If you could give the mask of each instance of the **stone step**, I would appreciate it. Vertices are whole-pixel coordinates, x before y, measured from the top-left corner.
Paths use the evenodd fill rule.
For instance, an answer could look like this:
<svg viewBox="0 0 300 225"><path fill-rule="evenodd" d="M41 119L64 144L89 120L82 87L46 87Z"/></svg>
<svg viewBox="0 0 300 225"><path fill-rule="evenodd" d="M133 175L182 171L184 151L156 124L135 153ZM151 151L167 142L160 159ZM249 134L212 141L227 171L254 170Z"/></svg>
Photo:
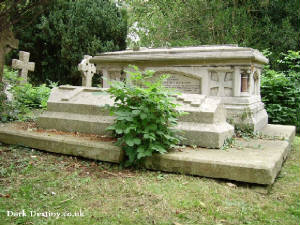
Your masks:
<svg viewBox="0 0 300 225"><path fill-rule="evenodd" d="M187 138L182 141L183 144L188 145L192 145L210 148L221 148L225 141L232 136L234 132L234 128L232 126L227 123L202 124L198 123L196 124L192 122L179 122L177 127L175 128L182 132L182 137Z"/></svg>
<svg viewBox="0 0 300 225"><path fill-rule="evenodd" d="M69 113L73 116L79 119L85 115L89 115L94 118L98 118L100 116L109 117L110 113L108 109L106 109L102 106L86 104L57 103L48 102L48 105L46 113L51 112L51 115L58 114L65 115L62 113ZM178 109L189 113L179 118L180 121L186 122L205 123L209 123L224 122L226 119L226 113L222 105L218 105L218 107L214 107L214 105L210 105L212 107L203 109L200 111L198 107L190 106L192 107L182 106L184 107L179 106ZM74 115L77 114L78 116Z"/></svg>
<svg viewBox="0 0 300 225"><path fill-rule="evenodd" d="M57 114L58 115L72 115L71 117L77 118L79 119L84 117L87 115L91 116L91 118L97 118L102 117L107 118L111 117L109 111L102 109L104 108L94 107L90 105L85 105L81 104L80 106L76 105L77 106L70 104L71 105L66 104L65 106L61 106L61 109L58 104L57 107L52 106L48 108L45 114L53 115ZM224 114L208 111L197 111L192 108L187 109L186 107L184 112L188 112L188 114L180 117L179 120L184 122L207 123L224 122L225 118ZM221 111L221 110L225 111L222 109L217 109L217 111ZM81 107L85 109L84 111L80 109ZM90 112L88 113L82 113L83 112Z"/></svg>
<svg viewBox="0 0 300 225"><path fill-rule="evenodd" d="M98 104L100 105L93 104L95 105L87 104L83 103L85 102L79 103L57 102L54 102L48 101L47 106L47 111L58 112L78 113L82 114L91 115L101 115L108 116L109 114L109 110L107 110L103 105Z"/></svg>
<svg viewBox="0 0 300 225"><path fill-rule="evenodd" d="M54 129L62 131L73 132L78 131L76 132L84 133L99 134L99 135L110 134L105 129L114 122L114 117L110 116L94 115L88 115L72 113L64 112L58 112L46 111L38 118L37 122L39 127L47 129Z"/></svg>
<svg viewBox="0 0 300 225"><path fill-rule="evenodd" d="M188 104L189 104L193 107L200 107L203 102L204 101L206 97L205 95L193 94L181 94L177 96L175 96L177 100L179 103L182 102Z"/></svg>
<svg viewBox="0 0 300 225"><path fill-rule="evenodd" d="M262 135L272 135L277 138L268 140L260 139L251 139L247 140L239 139L236 140L236 146L226 150L198 148L194 149L190 148L178 149L163 155L157 154L152 157L147 158L144 163L145 168L153 170L157 170L201 176L226 179L238 181L268 185L273 183L283 164L287 156L295 135L295 127L291 126L273 125L267 125L262 131ZM122 161L124 156L122 151L111 142L103 142L65 135L54 134L47 132L43 133L35 131L23 130L14 126L14 124L1 124L0 129L0 142L10 144L15 144L52 152L84 157L97 160L118 163Z"/></svg>
<svg viewBox="0 0 300 225"><path fill-rule="evenodd" d="M41 115L38 119L38 125L43 128L50 129L54 129L62 131L86 133L97 134L102 135L106 134L106 135L110 134L106 130L107 127L113 123L114 117L109 116L89 115L85 115L72 113L60 112L54 112L48 111ZM179 122L176 129L183 131L181 134L186 139L182 142L187 145L195 145L203 147L214 148L219 148L223 145L225 140L233 135L234 132L234 128L226 122L220 123L209 124L205 123L185 122Z"/></svg>
<svg viewBox="0 0 300 225"><path fill-rule="evenodd" d="M108 162L119 163L123 160L124 156L123 152L116 146L111 142L102 142L95 140L89 140L86 138L76 136L76 137L69 135L60 135L48 132L39 132L24 130L16 128L13 124L2 124L0 128L0 142L8 144L20 145L32 148L49 151L50 152L59 153L76 156L80 156L86 158L99 160Z"/></svg>

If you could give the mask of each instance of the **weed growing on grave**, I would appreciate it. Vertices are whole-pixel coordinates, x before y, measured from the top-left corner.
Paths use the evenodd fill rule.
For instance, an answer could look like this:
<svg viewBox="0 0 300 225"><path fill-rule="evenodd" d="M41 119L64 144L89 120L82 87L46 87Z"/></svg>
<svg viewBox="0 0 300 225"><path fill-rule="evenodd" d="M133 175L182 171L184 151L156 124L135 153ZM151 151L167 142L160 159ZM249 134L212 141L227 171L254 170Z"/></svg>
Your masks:
<svg viewBox="0 0 300 225"><path fill-rule="evenodd" d="M162 75L153 82L151 78L155 72L150 70L142 72L136 66L132 66L133 72L127 71L130 82L125 83L118 81L112 83L108 91L115 99L115 105L109 109L116 117L115 123L107 128L118 137L117 145L122 147L126 154L128 159L125 163L125 167L137 164L140 160L155 153L164 153L179 143L181 138L173 129L177 124L177 118L184 113L176 110L176 105L172 96L175 93L167 89L163 85L163 81L167 79L169 75Z"/></svg>
<svg viewBox="0 0 300 225"><path fill-rule="evenodd" d="M50 94L51 88L57 86L57 83L51 82L48 88L45 83L39 86L33 87L30 83L22 84L17 84L23 79L17 76L17 71L11 70L4 68L4 77L6 84L10 85L8 91L12 94L13 98L11 101L6 101L6 98L1 99L0 120L2 122L7 122L16 120L20 120L22 121L26 120L30 120L33 116L31 112L34 109L45 109L47 106L47 102Z"/></svg>
<svg viewBox="0 0 300 225"><path fill-rule="evenodd" d="M223 145L221 146L221 150L227 150L235 145L235 139L232 137L228 138L226 138Z"/></svg>

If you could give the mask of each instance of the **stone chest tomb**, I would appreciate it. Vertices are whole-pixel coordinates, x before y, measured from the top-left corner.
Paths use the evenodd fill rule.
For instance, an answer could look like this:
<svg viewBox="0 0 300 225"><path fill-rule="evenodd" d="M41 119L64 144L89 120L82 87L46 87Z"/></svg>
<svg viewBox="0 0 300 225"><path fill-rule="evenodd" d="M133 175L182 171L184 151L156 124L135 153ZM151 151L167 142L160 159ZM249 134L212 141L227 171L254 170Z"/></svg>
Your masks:
<svg viewBox="0 0 300 225"><path fill-rule="evenodd" d="M260 96L260 77L263 66L269 62L259 51L250 48L240 47L233 45L225 45L223 46L204 46L179 48L149 49L143 48L138 51L128 50L124 51L104 53L91 58L90 62L96 64L97 71L102 73L104 78L103 83L104 88L109 88L109 80L119 80L126 79L125 70L129 70L128 65L132 64L137 66L142 70L146 70L151 69L156 71L156 76L163 74L169 74L171 75L165 83L166 87L177 89L181 92L189 94L199 94L213 97L221 100L227 111L227 119L237 125L249 126L256 131L261 129L268 123L268 117Z"/></svg>
<svg viewBox="0 0 300 225"><path fill-rule="evenodd" d="M52 90L48 103L47 111L42 114L38 119L39 126L43 128L74 132L75 131L82 133L90 133L104 135L110 135L105 129L114 122L114 117L110 115L108 110L104 105L113 105L114 101L105 89L89 87L61 86ZM179 122L176 129L183 131L183 136L187 139L183 140L183 144L200 146L210 148L220 148L226 139L232 137L234 130L232 126L226 122L225 110L220 100L197 94L183 94L176 97L175 101L179 104L178 109L190 113L179 118Z"/></svg>
<svg viewBox="0 0 300 225"><path fill-rule="evenodd" d="M104 105L114 105L114 100L106 91L110 84L109 80L123 80L131 82L126 73L130 69L129 64L137 65L141 70L151 69L156 71L154 79L162 74L171 74L165 82L166 87L176 89L184 94L175 96L173 100L180 104L177 109L190 113L179 118L178 126L174 129L182 131L185 139L182 144L199 146L195 148L174 149L166 154L156 154L146 159L143 165L148 169L188 174L263 184L272 184L281 168L282 164L286 158L295 134L295 127L267 124L268 117L260 96L260 77L263 65L269 62L259 51L249 48L243 48L235 46L202 46L198 47L163 49L142 49L138 51L124 51L107 53L92 57L86 55L78 67L82 75L83 86L61 86L52 89L47 109L37 120L39 128L54 129L61 131L69 131L74 133L59 134L53 133L49 130L32 131L19 129L13 125L0 127L0 141L11 144L18 144L48 151L85 157L93 159L111 162L122 162L124 155L122 149L114 146L112 141L107 142L85 138L110 134L105 130L115 119ZM225 151L217 151L234 132L233 126L229 124L228 120L238 125L250 126L264 137L272 137L276 139L236 139L238 146L232 146ZM101 72L104 77L103 88L91 87L92 77ZM93 134L86 136L76 132Z"/></svg>

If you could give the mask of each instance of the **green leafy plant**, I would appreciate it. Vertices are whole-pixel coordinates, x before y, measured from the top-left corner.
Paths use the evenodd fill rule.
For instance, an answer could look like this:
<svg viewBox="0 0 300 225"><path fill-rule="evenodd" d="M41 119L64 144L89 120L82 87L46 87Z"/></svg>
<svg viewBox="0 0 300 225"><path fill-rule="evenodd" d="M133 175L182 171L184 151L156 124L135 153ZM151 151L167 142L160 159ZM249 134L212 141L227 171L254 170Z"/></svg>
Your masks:
<svg viewBox="0 0 300 225"><path fill-rule="evenodd" d="M282 65L283 71L277 71L273 70L268 66L264 69L264 73L262 75L262 82L261 91L262 99L264 103L269 116L269 123L295 125L299 130L300 126L300 69L300 58L299 54L300 52L288 51L288 54L282 53L283 59L277 60Z"/></svg>
<svg viewBox="0 0 300 225"><path fill-rule="evenodd" d="M12 86L7 90L12 94L13 98L9 101L3 99L1 107L1 121L6 122L16 120L26 120L32 118L32 112L31 114L32 109L45 109L47 106L47 102L51 91L51 87L57 86L56 83L51 82L48 88L45 83L39 86L35 87L28 83L20 85L18 83L23 78L19 78L16 71L5 68L4 71L4 77L6 84Z"/></svg>
<svg viewBox="0 0 300 225"><path fill-rule="evenodd" d="M27 83L23 85L19 85L12 87L11 91L14 97L14 101L16 101L31 109L47 108L47 101L49 97L51 89L44 84L40 85L41 86L33 87L31 84Z"/></svg>
<svg viewBox="0 0 300 225"><path fill-rule="evenodd" d="M47 107L47 102L50 94L51 88L57 86L57 84L53 82L50 81L50 87L47 87L45 83L39 86L35 87L34 87L29 83L21 84L17 84L23 79L19 77L18 78L17 71L13 70L10 70L6 68L4 71L4 78L9 85L12 85L8 92L12 93L13 97L13 101L18 103L30 109L34 109L45 108Z"/></svg>
<svg viewBox="0 0 300 225"><path fill-rule="evenodd" d="M132 66L133 71L125 71L128 73L130 82L125 83L117 81L112 83L109 92L115 100L115 104L111 108L111 112L116 116L115 123L107 129L111 131L118 137L117 145L121 146L128 158L124 166L134 165L145 157L150 156L154 153L165 153L171 148L180 143L181 138L174 128L177 124L177 117L184 114L176 110L176 105L172 96L174 93L163 86L163 81L168 78L168 75L163 75L156 79L152 79L154 71L149 70L142 73L136 66Z"/></svg>

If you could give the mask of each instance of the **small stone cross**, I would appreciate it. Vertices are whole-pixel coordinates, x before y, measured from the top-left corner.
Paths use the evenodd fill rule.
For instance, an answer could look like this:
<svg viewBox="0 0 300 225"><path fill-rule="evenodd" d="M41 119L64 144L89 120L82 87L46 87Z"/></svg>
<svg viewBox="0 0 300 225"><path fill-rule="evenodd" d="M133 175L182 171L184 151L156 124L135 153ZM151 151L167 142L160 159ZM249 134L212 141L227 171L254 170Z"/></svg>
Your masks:
<svg viewBox="0 0 300 225"><path fill-rule="evenodd" d="M20 82L20 84L24 84L27 83L27 79L28 71L34 71L35 67L35 63L33 62L29 62L30 54L29 52L21 51L19 53L19 60L17 59L13 59L12 62L12 68L20 70L19 71L19 75L22 79L23 78Z"/></svg>
<svg viewBox="0 0 300 225"><path fill-rule="evenodd" d="M82 86L91 87L92 85L92 79L95 73L96 73L96 69L95 65L89 62L89 61L92 57L93 56L85 55L83 60L78 64L78 69L81 73L82 77Z"/></svg>

